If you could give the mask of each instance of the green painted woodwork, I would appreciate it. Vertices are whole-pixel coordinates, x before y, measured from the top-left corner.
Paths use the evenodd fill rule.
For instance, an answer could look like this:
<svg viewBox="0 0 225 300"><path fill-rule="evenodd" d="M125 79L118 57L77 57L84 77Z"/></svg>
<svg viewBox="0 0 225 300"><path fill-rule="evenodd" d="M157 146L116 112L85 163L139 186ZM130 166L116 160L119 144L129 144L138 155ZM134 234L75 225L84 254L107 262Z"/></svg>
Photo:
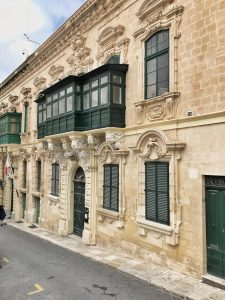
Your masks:
<svg viewBox="0 0 225 300"><path fill-rule="evenodd" d="M24 133L27 132L28 117L28 103L25 103L24 106Z"/></svg>
<svg viewBox="0 0 225 300"><path fill-rule="evenodd" d="M85 217L85 177L82 168L79 168L76 173L74 183L74 233L79 236L82 236L83 231L84 227Z"/></svg>
<svg viewBox="0 0 225 300"><path fill-rule="evenodd" d="M35 197L35 221L38 225L39 222L40 212L40 198L39 197Z"/></svg>
<svg viewBox="0 0 225 300"><path fill-rule="evenodd" d="M0 117L0 144L20 144L21 140L20 141L21 125L21 113L11 112L5 114Z"/></svg>
<svg viewBox="0 0 225 300"><path fill-rule="evenodd" d="M24 220L26 208L26 193L22 193L22 217Z"/></svg>
<svg viewBox="0 0 225 300"><path fill-rule="evenodd" d="M59 165L58 163L54 163L53 165L52 163L52 170L51 187L51 194L55 196L59 196Z"/></svg>
<svg viewBox="0 0 225 300"><path fill-rule="evenodd" d="M106 64L88 73L78 76L69 76L42 92L36 101L38 104L38 139L51 135L72 131L83 131L97 128L114 127L125 127L125 78L128 66L121 64Z"/></svg>
<svg viewBox="0 0 225 300"><path fill-rule="evenodd" d="M225 190L215 189L206 189L206 224L207 246L207 271L211 274L225 279L225 216L224 211L225 213Z"/></svg>
<svg viewBox="0 0 225 300"><path fill-rule="evenodd" d="M145 162L145 189L146 211L146 219L152 221L164 224L169 225L170 221L169 220L169 162L162 162L156 161L158 162Z"/></svg>
<svg viewBox="0 0 225 300"><path fill-rule="evenodd" d="M104 175L103 194L103 206L106 210L107 209L115 211L118 211L119 207L119 166L114 164L105 164L104 167Z"/></svg>

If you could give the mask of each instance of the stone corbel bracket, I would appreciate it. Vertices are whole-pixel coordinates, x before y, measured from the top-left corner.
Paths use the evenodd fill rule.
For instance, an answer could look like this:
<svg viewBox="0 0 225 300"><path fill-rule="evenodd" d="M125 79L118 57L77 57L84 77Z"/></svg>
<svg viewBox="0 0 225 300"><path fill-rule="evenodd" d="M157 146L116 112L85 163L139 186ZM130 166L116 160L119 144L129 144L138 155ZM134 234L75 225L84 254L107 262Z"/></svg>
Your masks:
<svg viewBox="0 0 225 300"><path fill-rule="evenodd" d="M21 90L21 95L22 93L23 97L21 101L23 102L21 103L26 103L30 104L32 99L32 89L28 87L29 88L23 87Z"/></svg>
<svg viewBox="0 0 225 300"><path fill-rule="evenodd" d="M60 65L52 65L49 70L48 73L51 76L52 80L50 84L52 84L56 81L64 78L65 77L64 72L64 66Z"/></svg>
<svg viewBox="0 0 225 300"><path fill-rule="evenodd" d="M11 93L8 98L8 101L10 104L9 110L12 111L16 111L16 107L19 103L18 99L19 97L15 95L11 95Z"/></svg>
<svg viewBox="0 0 225 300"><path fill-rule="evenodd" d="M34 95L36 95L40 93L41 91L46 89L47 88L46 83L46 78L37 76L34 81L33 84L35 86L36 90L34 93Z"/></svg>

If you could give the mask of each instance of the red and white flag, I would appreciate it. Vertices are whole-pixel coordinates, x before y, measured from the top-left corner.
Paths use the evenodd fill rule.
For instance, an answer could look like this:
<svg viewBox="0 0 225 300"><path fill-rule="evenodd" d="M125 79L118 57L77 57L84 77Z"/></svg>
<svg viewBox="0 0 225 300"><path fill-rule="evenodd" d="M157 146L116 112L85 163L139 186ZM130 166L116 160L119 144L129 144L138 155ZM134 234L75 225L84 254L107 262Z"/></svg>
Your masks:
<svg viewBox="0 0 225 300"><path fill-rule="evenodd" d="M13 171L11 162L9 156L9 154L7 154L7 157L4 169L4 174L5 178L6 176L10 178L13 178Z"/></svg>

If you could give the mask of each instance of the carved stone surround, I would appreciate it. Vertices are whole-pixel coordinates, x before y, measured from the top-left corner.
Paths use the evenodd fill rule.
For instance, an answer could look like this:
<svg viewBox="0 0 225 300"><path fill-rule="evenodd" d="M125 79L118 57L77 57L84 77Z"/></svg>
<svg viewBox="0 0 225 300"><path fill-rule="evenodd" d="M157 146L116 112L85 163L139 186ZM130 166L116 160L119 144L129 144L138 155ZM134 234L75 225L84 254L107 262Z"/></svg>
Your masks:
<svg viewBox="0 0 225 300"><path fill-rule="evenodd" d="M97 215L98 223L102 224L106 223L111 225L116 228L124 228L124 219L126 204L125 188L124 183L126 158L129 152L129 151L124 150L123 141L123 134L119 132L106 132L105 142L100 145L98 151L94 154L97 159L98 163L98 180L97 197L98 201L97 208ZM103 168L104 164L113 164L119 164L119 212L114 212L103 208L103 180L104 175L103 172Z"/></svg>
<svg viewBox="0 0 225 300"><path fill-rule="evenodd" d="M135 103L136 123L139 125L145 122L162 120L163 119L172 119L176 117L177 106L178 102L179 93L167 93L163 95L156 97L151 100L147 101L145 100Z"/></svg>
<svg viewBox="0 0 225 300"><path fill-rule="evenodd" d="M98 63L98 65L101 65L105 63L111 56L116 55L116 54L121 56L120 59L120 63L124 63L125 64L128 62L127 59L128 46L129 46L130 39L126 38L124 34L125 28L125 27L121 25L118 25L115 27L110 26L104 29L100 35L97 41L99 45L99 49L97 57Z"/></svg>
<svg viewBox="0 0 225 300"><path fill-rule="evenodd" d="M145 85L144 80L144 68L145 46L145 41L149 39L155 32L165 29L169 29L169 38L170 42L169 47L169 55L170 59L169 64L170 68L169 75L170 80L169 85L169 91L161 96L156 97L144 100L144 88L142 90L140 100L135 104L136 116L136 123L138 124L147 123L158 120L171 119L176 117L177 106L179 102L178 77L178 48L179 44L178 41L181 35L179 29L184 7L173 4L174 0L145 0L136 15L140 21L138 30L133 35L138 42L138 76L139 80L138 85L144 87Z"/></svg>
<svg viewBox="0 0 225 300"><path fill-rule="evenodd" d="M86 41L86 39L83 34L82 34L78 32L75 37L71 40L71 44L70 47L72 51L72 54L68 57L67 62L70 65L71 69L68 74L78 75L80 73L86 72L90 71L94 61L90 56L91 49L86 47L85 45Z"/></svg>
<svg viewBox="0 0 225 300"><path fill-rule="evenodd" d="M181 158L181 151L185 148L185 144L177 141L175 142L170 141L169 137L162 131L151 130L141 135L138 140L136 146L128 147L136 153L137 160L138 178L137 208L136 221L138 225L138 231L140 236L149 243L154 243L154 238L157 246L159 240L160 240L172 245L177 245L179 237L179 228L182 221L181 206L179 199L179 187L178 183L179 161ZM170 187L169 191L170 207L170 224L169 226L146 220L145 217L145 167L144 163L147 161L153 161L157 160L169 162L169 177Z"/></svg>

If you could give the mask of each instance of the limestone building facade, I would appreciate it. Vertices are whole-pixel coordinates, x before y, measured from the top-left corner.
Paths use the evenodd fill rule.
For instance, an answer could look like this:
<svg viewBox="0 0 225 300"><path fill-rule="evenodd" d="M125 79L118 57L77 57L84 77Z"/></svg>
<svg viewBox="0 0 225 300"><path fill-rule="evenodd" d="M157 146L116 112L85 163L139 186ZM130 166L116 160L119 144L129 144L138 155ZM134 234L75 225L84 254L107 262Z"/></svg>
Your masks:
<svg viewBox="0 0 225 300"><path fill-rule="evenodd" d="M224 257L225 253L225 157L222 150L225 146L225 0L88 0L17 69L0 84L0 200L16 220L24 220L62 235L74 234L90 245L99 244L125 250L165 267L198 277L208 273L218 277L225 277ZM7 157L11 160L11 170L9 176L5 171L8 166Z"/></svg>

